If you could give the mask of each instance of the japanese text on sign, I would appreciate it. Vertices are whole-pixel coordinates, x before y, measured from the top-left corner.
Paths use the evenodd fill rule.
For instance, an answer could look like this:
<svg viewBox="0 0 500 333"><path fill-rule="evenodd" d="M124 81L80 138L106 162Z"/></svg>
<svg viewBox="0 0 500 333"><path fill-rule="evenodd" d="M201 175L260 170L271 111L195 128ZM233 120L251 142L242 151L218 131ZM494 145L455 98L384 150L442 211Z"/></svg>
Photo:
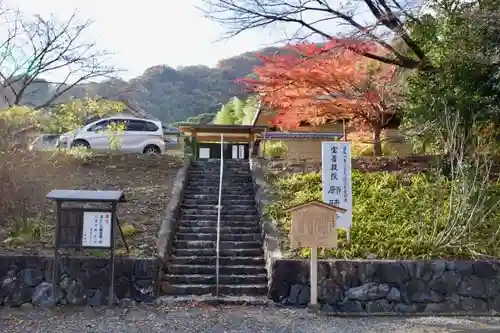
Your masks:
<svg viewBox="0 0 500 333"><path fill-rule="evenodd" d="M352 224L352 190L351 167L351 147L349 142L322 142L322 172L323 194L323 202L340 207L347 211L343 214L337 214L337 228L350 228Z"/></svg>
<svg viewBox="0 0 500 333"><path fill-rule="evenodd" d="M335 225L333 223L336 217L336 212L323 208L312 205L303 208L299 211L292 212L292 226L290 235L292 248L309 247L322 247L335 248L337 244L337 235Z"/></svg>
<svg viewBox="0 0 500 333"><path fill-rule="evenodd" d="M112 223L111 218L112 214L109 212L84 212L83 228L82 241L82 246L87 247L101 247L105 248L111 246L111 231Z"/></svg>

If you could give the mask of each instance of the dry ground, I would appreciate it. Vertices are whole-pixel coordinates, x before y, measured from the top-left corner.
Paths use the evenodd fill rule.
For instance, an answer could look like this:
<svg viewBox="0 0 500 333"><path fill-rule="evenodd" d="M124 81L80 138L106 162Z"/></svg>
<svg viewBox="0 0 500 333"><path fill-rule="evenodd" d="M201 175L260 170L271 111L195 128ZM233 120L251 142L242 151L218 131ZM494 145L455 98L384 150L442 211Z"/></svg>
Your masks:
<svg viewBox="0 0 500 333"><path fill-rule="evenodd" d="M19 309L0 309L0 332L11 333L157 333L227 333L231 332L248 333L417 333L489 333L500 332L500 320L496 318L474 318L460 317L456 318L420 317L331 317L314 315L302 309L291 309L268 307L245 307L241 306L172 308L137 306L130 309L80 308L67 307L53 310L46 310L29 308Z"/></svg>
<svg viewBox="0 0 500 333"><path fill-rule="evenodd" d="M55 162L41 166L31 165L29 169L35 172L36 177L30 177L38 184L37 191L46 191L57 188L76 189L113 190L124 190L127 202L119 205L118 217L127 235L126 239L131 251L127 254L121 241L117 253L121 255L142 256L151 256L155 254L156 233L159 227L164 210L171 194L171 188L172 182L182 162L178 157L165 156L157 157L149 157L133 155L101 155L84 158L67 157L57 157L57 167L51 167ZM14 232L14 238L11 224L0 223L0 253L45 254L52 254L52 245L55 216L54 211L55 203L43 199L44 195L36 195L37 199L30 205L35 205L42 216L41 236L37 239L26 237L21 242ZM100 251L88 251L89 254L100 255Z"/></svg>

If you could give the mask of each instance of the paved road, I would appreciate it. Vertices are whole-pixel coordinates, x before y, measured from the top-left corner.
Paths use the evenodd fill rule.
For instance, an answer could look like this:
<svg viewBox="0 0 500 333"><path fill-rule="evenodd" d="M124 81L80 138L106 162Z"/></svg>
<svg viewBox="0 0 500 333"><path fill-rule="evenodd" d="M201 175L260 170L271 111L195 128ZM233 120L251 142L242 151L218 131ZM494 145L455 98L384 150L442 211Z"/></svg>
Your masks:
<svg viewBox="0 0 500 333"><path fill-rule="evenodd" d="M0 332L5 333L134 333L154 333L158 332L171 333L252 333L256 332L289 333L365 333L369 332L392 333L481 333L500 332L500 319L486 318L438 318L434 317L416 318L375 318L371 317L355 318L318 317L303 310L232 306L215 308L206 306L196 307L146 307L138 306L131 309L116 309L66 308L51 310L40 310L29 308L0 310Z"/></svg>

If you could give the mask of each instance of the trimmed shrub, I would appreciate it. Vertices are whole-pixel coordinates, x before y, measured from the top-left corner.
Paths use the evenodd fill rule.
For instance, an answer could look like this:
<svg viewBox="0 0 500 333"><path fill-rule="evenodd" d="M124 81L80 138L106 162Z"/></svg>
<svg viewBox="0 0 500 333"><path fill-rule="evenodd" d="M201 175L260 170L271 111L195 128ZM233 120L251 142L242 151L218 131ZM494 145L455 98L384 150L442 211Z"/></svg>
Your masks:
<svg viewBox="0 0 500 333"><path fill-rule="evenodd" d="M261 155L265 157L266 158L284 158L288 150L288 148L284 142L282 141L269 141L265 140L267 141L263 141L261 146L260 147L261 151Z"/></svg>
<svg viewBox="0 0 500 333"><path fill-rule="evenodd" d="M500 187L491 183L486 190L468 191L461 182L423 174L407 175L384 172L364 173L353 171L353 224L350 244L346 244L345 231L341 229L339 233L339 249L323 249L318 252L320 257L337 258L365 258L372 253L379 258L402 259L458 258L463 259L482 257L498 257L500 253L500 226L497 222L499 217ZM282 213L285 208L322 197L321 173L296 173L274 179L273 186L276 195L279 199L266 207L266 212L279 226L283 232L282 250L292 257L307 257L309 250L289 251L288 234L290 230L290 215Z"/></svg>

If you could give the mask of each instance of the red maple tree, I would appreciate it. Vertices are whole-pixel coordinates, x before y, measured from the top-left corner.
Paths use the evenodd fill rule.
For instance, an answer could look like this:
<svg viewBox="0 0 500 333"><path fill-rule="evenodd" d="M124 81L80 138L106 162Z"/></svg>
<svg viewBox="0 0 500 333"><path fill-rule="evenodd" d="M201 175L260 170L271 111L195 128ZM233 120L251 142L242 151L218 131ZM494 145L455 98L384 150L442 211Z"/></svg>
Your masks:
<svg viewBox="0 0 500 333"><path fill-rule="evenodd" d="M373 135L374 153L381 156L381 133L390 123L397 111L397 92L394 82L395 67L370 60L360 55L359 49L372 50L378 46L373 44L351 41L336 40L323 45L308 43L290 46L281 55L259 56L264 65L254 68L253 77L240 80L254 92L260 94L262 103L277 111L272 123L283 129L294 129L304 120L316 126L329 121L348 119L349 125L361 130L370 130Z"/></svg>

